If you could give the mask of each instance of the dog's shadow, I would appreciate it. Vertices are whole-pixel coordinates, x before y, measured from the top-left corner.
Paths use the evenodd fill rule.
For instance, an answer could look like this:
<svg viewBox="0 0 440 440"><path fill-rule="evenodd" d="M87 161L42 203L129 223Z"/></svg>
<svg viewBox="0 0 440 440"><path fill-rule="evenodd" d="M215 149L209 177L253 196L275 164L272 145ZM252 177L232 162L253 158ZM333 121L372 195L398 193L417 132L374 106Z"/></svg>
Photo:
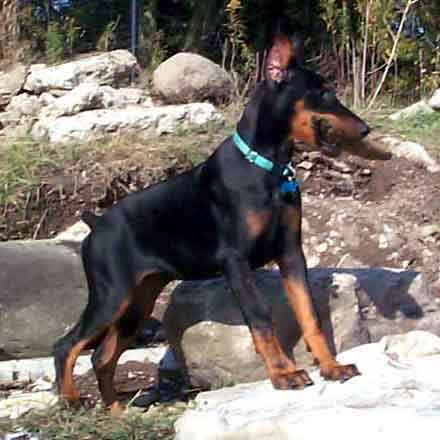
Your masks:
<svg viewBox="0 0 440 440"><path fill-rule="evenodd" d="M419 273L414 271L401 271L379 268L357 269L334 269L319 268L308 270L314 306L320 320L322 329L333 353L363 343L376 339L369 334L369 325L386 326L404 320L412 323L424 317L424 309L435 303L429 295L418 295L418 303L412 294L411 287ZM183 333L202 321L210 321L232 326L241 326L245 325L237 300L228 287L223 277L210 280L185 282L179 285L174 292L164 317L167 328L172 328L168 337L173 339L173 353L180 365L186 370L184 351L181 345ZM257 270L255 274L258 286L272 306L274 320L278 337L285 352L293 357L294 349L301 339L301 332L285 296L278 271ZM346 326L344 330L347 341L335 340L335 325ZM352 331L353 337L346 335ZM413 324L408 324L411 329Z"/></svg>

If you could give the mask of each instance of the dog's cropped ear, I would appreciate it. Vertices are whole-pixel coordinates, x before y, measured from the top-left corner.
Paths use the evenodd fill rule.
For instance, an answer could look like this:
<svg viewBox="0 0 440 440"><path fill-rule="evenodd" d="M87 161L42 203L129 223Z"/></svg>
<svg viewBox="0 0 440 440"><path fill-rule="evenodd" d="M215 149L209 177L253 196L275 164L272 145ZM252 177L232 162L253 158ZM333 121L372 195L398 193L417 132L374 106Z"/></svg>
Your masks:
<svg viewBox="0 0 440 440"><path fill-rule="evenodd" d="M283 33L277 33L275 37L274 42L267 56L266 69L266 77L276 82L281 82L286 76L288 69L296 64L297 65L301 65L303 61L303 41L300 36L296 35L292 38Z"/></svg>

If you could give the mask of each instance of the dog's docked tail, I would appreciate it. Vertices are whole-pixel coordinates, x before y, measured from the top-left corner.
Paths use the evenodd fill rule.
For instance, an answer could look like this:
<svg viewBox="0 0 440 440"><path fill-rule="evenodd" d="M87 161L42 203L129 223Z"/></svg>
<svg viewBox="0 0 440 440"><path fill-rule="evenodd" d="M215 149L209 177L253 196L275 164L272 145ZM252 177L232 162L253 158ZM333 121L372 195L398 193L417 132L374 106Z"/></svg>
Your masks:
<svg viewBox="0 0 440 440"><path fill-rule="evenodd" d="M91 212L92 211L86 210L88 211L84 211L81 215L81 220L85 222L92 230L96 228L97 222L99 218L98 216Z"/></svg>

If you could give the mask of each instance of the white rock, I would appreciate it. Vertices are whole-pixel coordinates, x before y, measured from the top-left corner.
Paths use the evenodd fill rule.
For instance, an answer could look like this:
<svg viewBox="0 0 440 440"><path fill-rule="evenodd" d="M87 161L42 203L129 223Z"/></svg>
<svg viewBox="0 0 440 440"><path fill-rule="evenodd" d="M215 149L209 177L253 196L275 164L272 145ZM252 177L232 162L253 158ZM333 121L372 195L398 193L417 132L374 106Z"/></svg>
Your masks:
<svg viewBox="0 0 440 440"><path fill-rule="evenodd" d="M39 94L53 89L70 90L85 82L94 82L101 85L119 85L122 83L128 83L131 75L135 72L138 67L136 58L129 52L125 50L117 50L110 52L55 66L44 68L33 68L27 78L24 87L28 91Z"/></svg>
<svg viewBox="0 0 440 440"><path fill-rule="evenodd" d="M64 242L72 242L79 243L83 241L86 236L90 233L90 228L87 224L80 220L66 230L57 235L53 240Z"/></svg>
<svg viewBox="0 0 440 440"><path fill-rule="evenodd" d="M11 98L19 92L23 86L28 70L24 65L18 64L11 70L7 72L0 72L0 108L4 108L10 102Z"/></svg>
<svg viewBox="0 0 440 440"><path fill-rule="evenodd" d="M40 358L6 361L0 362L0 382L9 382L14 380L27 381L35 381L41 379L52 381L55 379L54 360L51 356L44 358ZM158 364L164 356L166 351L166 347L159 346L150 348L128 350L123 353L119 361L120 365L129 361L136 361L140 362L147 361ZM90 355L83 355L78 358L75 366L74 375L81 375L93 368Z"/></svg>
<svg viewBox="0 0 440 440"><path fill-rule="evenodd" d="M429 105L435 110L440 110L440 89L437 89L432 97L429 102Z"/></svg>
<svg viewBox="0 0 440 440"><path fill-rule="evenodd" d="M140 106L128 108L124 110L95 110L87 111L71 117L61 117L57 119L47 118L42 119L35 124L31 135L37 140L47 139L52 143L66 144L85 141L122 134L131 133L143 136L158 136L165 133L171 133L178 129L204 125L210 122L223 122L223 116L210 103L196 103L193 104L146 108Z"/></svg>
<svg viewBox="0 0 440 440"><path fill-rule="evenodd" d="M115 89L110 86L100 86L94 83L83 83L59 98L55 100L42 110L40 118L58 118L62 116L71 116L87 110L111 108L124 108L131 105L141 105L145 107L152 107L153 104L151 99L142 89L129 88Z"/></svg>
<svg viewBox="0 0 440 440"><path fill-rule="evenodd" d="M39 97L25 93L12 97L10 102L6 109L6 111L15 113L21 116L36 116L39 112L42 107L42 103L39 98Z"/></svg>
<svg viewBox="0 0 440 440"><path fill-rule="evenodd" d="M102 93L98 84L92 83L83 83L65 95L57 99L51 104L44 108L41 113L41 118L57 118L63 116L75 115L83 111L100 108L100 104L102 100Z"/></svg>
<svg viewBox="0 0 440 440"><path fill-rule="evenodd" d="M22 393L14 395L0 401L0 418L5 418L16 419L21 416L32 410L45 410L54 405L58 402L58 397L53 392L43 391L44 392L28 393Z"/></svg>
<svg viewBox="0 0 440 440"><path fill-rule="evenodd" d="M401 360L420 358L429 356L440 355L440 339L438 336L428 332L419 330L399 335L391 335L383 337L380 343L383 347L385 353L395 359L403 359Z"/></svg>
<svg viewBox="0 0 440 440"><path fill-rule="evenodd" d="M362 374L342 384L323 381L316 370L311 375L316 385L297 391L275 391L268 381L236 386L199 394L195 400L195 407L186 411L176 423L176 440L246 440L250 439L269 440L305 440L327 438L370 440L387 440L391 439L408 440L423 436L430 438L440 425L440 416L438 403L440 399L440 376L438 372L440 356L437 352L425 353L420 357L414 353L402 360L390 358L382 342L354 348L340 355L341 361L357 364ZM440 338L423 332L401 336L412 341L408 346L414 348L426 345L440 345Z"/></svg>
<svg viewBox="0 0 440 440"><path fill-rule="evenodd" d="M123 108L130 105L141 105L147 107L152 107L153 103L151 98L144 90L135 88L129 88L129 87L117 89L109 86L102 86L100 89L102 93L102 108Z"/></svg>
<svg viewBox="0 0 440 440"><path fill-rule="evenodd" d="M328 244L325 242L324 242L320 244L316 247L316 251L319 253L325 253L328 249Z"/></svg>
<svg viewBox="0 0 440 440"><path fill-rule="evenodd" d="M410 118L416 117L417 115L430 114L435 112L425 101L420 101L420 102L413 104L406 108L397 112L396 112L389 116L390 119L395 121Z"/></svg>
<svg viewBox="0 0 440 440"><path fill-rule="evenodd" d="M380 140L385 143L389 144L391 148L392 153L397 157L402 157L426 167L428 171L434 173L440 171L440 166L431 156L426 150L423 146L417 143L408 141L403 141L403 142L398 139L391 137L385 137Z"/></svg>

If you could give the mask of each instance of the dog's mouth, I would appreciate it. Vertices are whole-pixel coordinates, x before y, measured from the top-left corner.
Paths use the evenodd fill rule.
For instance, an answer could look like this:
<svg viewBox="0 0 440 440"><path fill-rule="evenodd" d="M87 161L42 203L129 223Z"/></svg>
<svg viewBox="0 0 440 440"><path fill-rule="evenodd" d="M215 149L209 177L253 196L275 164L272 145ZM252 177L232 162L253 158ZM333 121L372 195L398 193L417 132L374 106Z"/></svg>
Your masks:
<svg viewBox="0 0 440 440"><path fill-rule="evenodd" d="M341 152L341 147L338 143L339 138L336 131L327 119L319 117L314 116L312 119L312 127L314 131L315 135L316 142L319 149L322 150L324 154L334 157L338 156Z"/></svg>

